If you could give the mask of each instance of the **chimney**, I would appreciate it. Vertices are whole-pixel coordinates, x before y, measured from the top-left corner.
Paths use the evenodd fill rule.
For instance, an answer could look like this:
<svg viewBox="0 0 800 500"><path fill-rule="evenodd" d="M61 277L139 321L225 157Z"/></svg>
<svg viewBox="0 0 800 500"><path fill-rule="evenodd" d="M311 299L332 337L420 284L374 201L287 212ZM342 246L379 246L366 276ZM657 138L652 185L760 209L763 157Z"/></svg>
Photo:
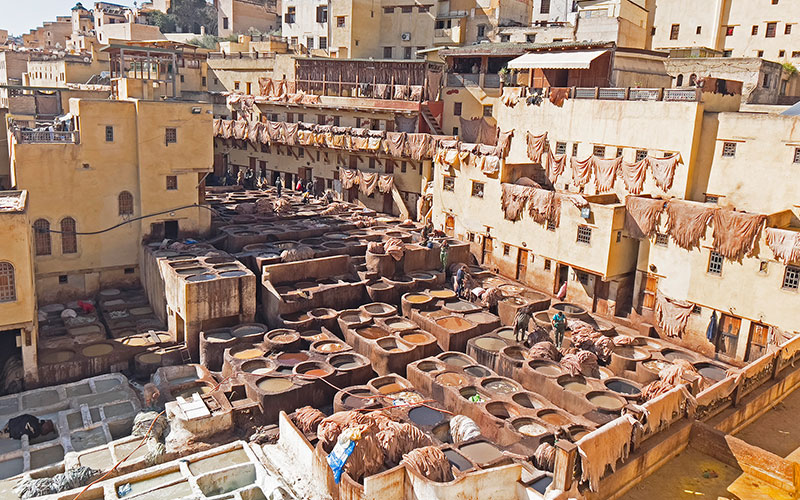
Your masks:
<svg viewBox="0 0 800 500"><path fill-rule="evenodd" d="M200 35L202 36L206 34L206 30L205 26L201 26L200 29Z"/></svg>

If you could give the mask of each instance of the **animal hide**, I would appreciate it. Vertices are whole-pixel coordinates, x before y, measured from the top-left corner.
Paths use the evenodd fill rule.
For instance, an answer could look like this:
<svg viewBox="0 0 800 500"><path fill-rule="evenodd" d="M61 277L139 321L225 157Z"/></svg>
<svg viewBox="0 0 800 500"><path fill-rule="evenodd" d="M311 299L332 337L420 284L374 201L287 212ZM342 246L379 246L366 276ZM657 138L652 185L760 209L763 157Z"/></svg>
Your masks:
<svg viewBox="0 0 800 500"><path fill-rule="evenodd" d="M551 184L555 185L558 178L564 171L566 167L566 161L567 157L566 154L554 155L552 148L549 148L545 168L546 174Z"/></svg>
<svg viewBox="0 0 800 500"><path fill-rule="evenodd" d="M534 221L540 224L544 224L553 219L554 204L557 202L555 192L537 188L533 188L529 198L529 214Z"/></svg>
<svg viewBox="0 0 800 500"><path fill-rule="evenodd" d="M676 337L681 337L684 332L689 317L693 309L694 305L687 301L673 299L665 296L658 290L656 299L655 312L658 324L667 336Z"/></svg>
<svg viewBox="0 0 800 500"><path fill-rule="evenodd" d="M581 188L587 184L590 180L593 168L594 156L589 156L586 160L578 161L576 157L571 157L571 163L573 174L573 183L576 187Z"/></svg>
<svg viewBox="0 0 800 500"><path fill-rule="evenodd" d="M776 228L766 228L766 242L777 260L785 265L794 262L800 261L800 232Z"/></svg>
<svg viewBox="0 0 800 500"><path fill-rule="evenodd" d="M765 215L734 211L733 209L719 209L714 212L713 223L713 244L714 250L731 260L738 261L746 254L752 253L762 226L766 220Z"/></svg>
<svg viewBox="0 0 800 500"><path fill-rule="evenodd" d="M382 193L386 194L391 192L394 185L394 179L393 175L389 174L380 174L378 181L378 190Z"/></svg>
<svg viewBox="0 0 800 500"><path fill-rule="evenodd" d="M378 174L360 171L358 172L359 178L359 186L360 192L367 196L369 196L374 193L378 183Z"/></svg>
<svg viewBox="0 0 800 500"><path fill-rule="evenodd" d="M638 239L649 238L655 233L661 213L663 212L665 203L663 199L632 196L630 195L626 197L626 212L624 225L624 229L630 237Z"/></svg>
<svg viewBox="0 0 800 500"><path fill-rule="evenodd" d="M405 156L406 136L405 132L387 132L387 136L386 141L384 141L388 154L394 157L401 157Z"/></svg>
<svg viewBox="0 0 800 500"><path fill-rule="evenodd" d="M507 131L503 132L499 132L497 140L497 144L495 149L494 154L500 158L506 158L509 153L512 139L514 134L514 129Z"/></svg>
<svg viewBox="0 0 800 500"><path fill-rule="evenodd" d="M581 460L581 481L588 482L590 491L598 492L599 482L609 465L614 472L618 461L626 459L631 450L635 420L631 415L624 415L591 432L583 437L576 443Z"/></svg>
<svg viewBox="0 0 800 500"><path fill-rule="evenodd" d="M503 183L502 188L501 204L506 220L515 221L519 220L521 214L533 188L517 185Z"/></svg>
<svg viewBox="0 0 800 500"><path fill-rule="evenodd" d="M547 139L547 132L537 136L532 135L529 131L526 134L527 152L528 158L535 163L541 163L543 153L545 152L545 147Z"/></svg>
<svg viewBox="0 0 800 500"><path fill-rule="evenodd" d="M648 164L650 168L657 186L666 192L672 187L676 166L683 163L680 153L674 155L667 158L660 159L649 157L648 160Z"/></svg>
<svg viewBox="0 0 800 500"><path fill-rule="evenodd" d="M593 163L595 174L595 183L597 192L600 193L613 190L615 181L622 161L621 157L613 159L604 159L594 158Z"/></svg>
<svg viewBox="0 0 800 500"><path fill-rule="evenodd" d="M670 199L667 203L666 209L667 217L666 232L679 247L690 250L698 245L701 239L705 236L707 227L717 208L694 202L675 199Z"/></svg>
<svg viewBox="0 0 800 500"><path fill-rule="evenodd" d="M630 194L637 195L642 193L645 181L648 163L648 158L646 157L639 161L634 163L631 163L623 161L621 165L621 176L624 182L625 187Z"/></svg>

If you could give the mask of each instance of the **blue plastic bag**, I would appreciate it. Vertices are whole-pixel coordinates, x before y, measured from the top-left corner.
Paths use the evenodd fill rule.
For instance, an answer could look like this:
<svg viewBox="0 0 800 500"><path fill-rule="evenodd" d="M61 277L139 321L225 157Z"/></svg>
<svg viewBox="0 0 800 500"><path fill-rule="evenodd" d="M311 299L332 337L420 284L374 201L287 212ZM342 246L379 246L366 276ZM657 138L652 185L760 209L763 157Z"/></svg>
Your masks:
<svg viewBox="0 0 800 500"><path fill-rule="evenodd" d="M344 466L355 446L355 441L348 439L340 439L337 442L332 451L327 457L327 461L333 472L335 483L338 484L342 474Z"/></svg>

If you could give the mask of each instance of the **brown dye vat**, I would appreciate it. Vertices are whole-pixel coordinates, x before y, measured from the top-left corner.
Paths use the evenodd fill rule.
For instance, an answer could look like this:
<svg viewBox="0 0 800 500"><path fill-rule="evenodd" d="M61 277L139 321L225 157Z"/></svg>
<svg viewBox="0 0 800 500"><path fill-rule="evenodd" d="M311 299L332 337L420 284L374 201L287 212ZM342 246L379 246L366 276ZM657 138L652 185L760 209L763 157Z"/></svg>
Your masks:
<svg viewBox="0 0 800 500"><path fill-rule="evenodd" d="M704 362L699 363L695 363L694 366L698 371L700 375L714 382L722 381L727 375L726 369L722 366L710 363Z"/></svg>
<svg viewBox="0 0 800 500"><path fill-rule="evenodd" d="M430 296L439 299L450 299L456 296L454 291L445 289L440 290L434 290L427 292Z"/></svg>
<svg viewBox="0 0 800 500"><path fill-rule="evenodd" d="M257 383L257 388L267 393L281 393L293 387L293 384L291 380L287 378L269 377L261 379Z"/></svg>
<svg viewBox="0 0 800 500"><path fill-rule="evenodd" d="M278 343L284 343L289 342L294 339L294 336L290 334L280 334L270 338L270 340L271 340Z"/></svg>
<svg viewBox="0 0 800 500"><path fill-rule="evenodd" d="M507 345L504 341L496 338L488 337L483 337L475 340L474 342L475 346L491 352L496 352L500 350Z"/></svg>
<svg viewBox="0 0 800 500"><path fill-rule="evenodd" d="M573 392L579 394L584 394L590 391L590 387L586 381L583 377L569 376L571 375L566 375L558 378L558 384L563 388L568 391Z"/></svg>
<svg viewBox="0 0 800 500"><path fill-rule="evenodd" d="M422 344L427 343L432 339L427 334L421 333L405 333L401 335L401 339L407 342L414 344Z"/></svg>
<svg viewBox="0 0 800 500"><path fill-rule="evenodd" d="M369 391L363 390L348 390L348 394L342 399L342 404L347 407L355 409L368 407L376 405L376 400Z"/></svg>
<svg viewBox="0 0 800 500"><path fill-rule="evenodd" d="M575 425L577 426L570 426L569 429L570 435L573 441L577 441L586 435L591 431L585 427Z"/></svg>
<svg viewBox="0 0 800 500"><path fill-rule="evenodd" d="M459 391L462 397L467 400L470 400L473 396L477 395L481 398L479 402L483 402L491 400L491 397L479 391L476 387L472 386L468 386L463 388Z"/></svg>
<svg viewBox="0 0 800 500"><path fill-rule="evenodd" d="M115 349L109 344L94 344L86 347L81 350L82 354L87 357L95 357L104 356L110 354Z"/></svg>
<svg viewBox="0 0 800 500"><path fill-rule="evenodd" d="M256 348L249 348L233 353L234 358L242 360L246 360L264 356L265 352L260 349Z"/></svg>
<svg viewBox="0 0 800 500"><path fill-rule="evenodd" d="M302 339L309 343L312 343L317 341L322 340L328 339L328 335L320 331L316 330L308 330L300 333Z"/></svg>
<svg viewBox="0 0 800 500"><path fill-rule="evenodd" d="M435 362L431 361L423 361L415 365L419 370L425 372L431 372L440 369L440 365Z"/></svg>
<svg viewBox="0 0 800 500"><path fill-rule="evenodd" d="M504 456L499 448L485 441L479 441L465 445L460 448L460 452L469 459L478 464L483 465L499 460Z"/></svg>
<svg viewBox="0 0 800 500"><path fill-rule="evenodd" d="M486 411L491 415L499 419L504 420L513 417L518 416L518 412L515 411L512 406L505 403L501 401L494 401L486 404Z"/></svg>
<svg viewBox="0 0 800 500"><path fill-rule="evenodd" d="M310 320L312 318L305 312L296 312L298 313L293 313L286 315L280 315L284 321L295 322L302 322Z"/></svg>
<svg viewBox="0 0 800 500"><path fill-rule="evenodd" d="M384 337L376 342L378 346L385 350L389 352L403 352L408 351L411 347L403 343L392 337Z"/></svg>
<svg viewBox="0 0 800 500"><path fill-rule="evenodd" d="M368 305L363 306L364 311L371 315L376 316L383 316L395 313L397 309L387 304L379 303L366 304Z"/></svg>
<svg viewBox="0 0 800 500"><path fill-rule="evenodd" d="M662 349L661 353L666 360L670 361L683 360L690 361L694 361L694 357L688 353L679 350L666 348L668 349Z"/></svg>
<svg viewBox="0 0 800 500"><path fill-rule="evenodd" d="M293 366L297 364L308 360L309 356L305 353L300 352L294 353L290 353L288 352L279 354L276 358L277 361L283 364Z"/></svg>
<svg viewBox="0 0 800 500"><path fill-rule="evenodd" d="M501 350L502 354L506 355L506 356L515 361L524 361L525 358L524 353L527 352L527 349L519 346L508 346Z"/></svg>
<svg viewBox="0 0 800 500"><path fill-rule="evenodd" d="M618 356L636 361L641 361L649 358L650 354L648 350L642 347L634 346L618 346L614 347L612 352Z"/></svg>
<svg viewBox="0 0 800 500"><path fill-rule="evenodd" d="M444 420L444 414L441 412L426 406L420 406L409 411L409 418L415 423L422 426L435 426Z"/></svg>
<svg viewBox="0 0 800 500"><path fill-rule="evenodd" d="M514 334L513 329L511 328L504 328L497 330L495 333L497 336L506 340L510 340L514 341L516 340Z"/></svg>
<svg viewBox="0 0 800 500"><path fill-rule="evenodd" d="M546 405L537 397L530 393L526 392L520 392L513 395L512 398L513 401L523 407L533 409L537 409L542 408Z"/></svg>
<svg viewBox="0 0 800 500"><path fill-rule="evenodd" d="M464 330L470 328L473 324L460 317L452 316L441 318L436 320L436 324L442 327L447 330L452 331L457 331Z"/></svg>
<svg viewBox="0 0 800 500"><path fill-rule="evenodd" d="M392 382L378 387L378 391L382 394L391 394L399 392L404 391L406 388L398 383Z"/></svg>
<svg viewBox="0 0 800 500"><path fill-rule="evenodd" d="M399 318L397 319L393 319L385 322L386 326L394 330L402 331L405 330L416 329L418 325L408 320Z"/></svg>
<svg viewBox="0 0 800 500"><path fill-rule="evenodd" d="M348 348L346 345L338 342L332 341L321 341L314 344L314 349L322 353L333 353L342 351Z"/></svg>
<svg viewBox="0 0 800 500"><path fill-rule="evenodd" d="M465 373L469 375L477 378L481 378L486 377L491 375L491 372L487 369L481 366L477 365L471 365L464 368Z"/></svg>
<svg viewBox="0 0 800 500"><path fill-rule="evenodd" d="M472 363L472 361L464 356L456 354L451 354L440 357L440 359L445 363L454 366L461 367L466 366Z"/></svg>
<svg viewBox="0 0 800 500"><path fill-rule="evenodd" d="M337 369L342 370L347 370L360 367L366 365L361 359L349 354L332 355L328 360L329 364L330 364Z"/></svg>
<svg viewBox="0 0 800 500"><path fill-rule="evenodd" d="M327 308L316 308L308 312L309 316L316 318L320 318L328 316L333 316L336 312L332 310Z"/></svg>
<svg viewBox="0 0 800 500"><path fill-rule="evenodd" d="M545 409L538 412L537 416L542 420L547 423L558 426L566 425L572 421L569 418L563 415L556 410L549 409Z"/></svg>
<svg viewBox="0 0 800 500"><path fill-rule="evenodd" d="M454 387L459 387L464 385L468 381L465 377L460 374L453 372L446 372L437 376L436 379L437 382L442 385Z"/></svg>
<svg viewBox="0 0 800 500"><path fill-rule="evenodd" d="M377 326L368 326L370 327L361 328L356 330L356 333L365 338L374 340L385 337L390 335L391 333Z"/></svg>
<svg viewBox="0 0 800 500"><path fill-rule="evenodd" d="M625 400L611 392L605 391L593 391L586 394L586 399L594 405L598 407L599 410L609 412L617 412L623 408L625 404Z"/></svg>
<svg viewBox="0 0 800 500"><path fill-rule="evenodd" d="M243 363L241 366L242 371L246 373L250 373L258 375L265 374L272 370L272 366L265 360L264 361L258 360L253 360Z"/></svg>
<svg viewBox="0 0 800 500"><path fill-rule="evenodd" d="M431 297L427 295L421 294L409 294L403 298L408 302L414 304L423 304L431 301Z"/></svg>
<svg viewBox="0 0 800 500"><path fill-rule="evenodd" d="M255 325L244 325L231 329L231 335L234 337L243 337L245 336L264 333L267 329L263 326Z"/></svg>
<svg viewBox="0 0 800 500"><path fill-rule="evenodd" d="M500 394L510 394L518 391L520 389L509 381L501 379L490 379L482 382L482 386L486 389L493 392Z"/></svg>

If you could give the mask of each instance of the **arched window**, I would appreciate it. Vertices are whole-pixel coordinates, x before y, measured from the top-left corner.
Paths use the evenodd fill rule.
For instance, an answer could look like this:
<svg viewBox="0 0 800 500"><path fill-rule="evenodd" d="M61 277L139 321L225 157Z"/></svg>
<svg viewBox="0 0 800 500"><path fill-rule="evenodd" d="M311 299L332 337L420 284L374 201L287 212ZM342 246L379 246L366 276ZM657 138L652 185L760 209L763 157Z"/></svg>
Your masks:
<svg viewBox="0 0 800 500"><path fill-rule="evenodd" d="M122 191L118 196L118 212L120 216L125 216L134 214L133 201L133 195L127 191Z"/></svg>
<svg viewBox="0 0 800 500"><path fill-rule="evenodd" d="M697 75L693 73L690 75L689 82L689 86L696 86L697 84Z"/></svg>
<svg viewBox="0 0 800 500"><path fill-rule="evenodd" d="M35 255L39 256L46 255L51 255L51 243L50 222L44 219L37 219L33 225L34 231Z"/></svg>
<svg viewBox="0 0 800 500"><path fill-rule="evenodd" d="M14 266L8 262L0 262L0 302L8 302L16 300Z"/></svg>
<svg viewBox="0 0 800 500"><path fill-rule="evenodd" d="M77 253L76 223L74 219L70 217L63 218L60 224L62 235L61 233L62 254L68 254Z"/></svg>
<svg viewBox="0 0 800 500"><path fill-rule="evenodd" d="M680 73L677 77L676 85L677 87L681 87L683 84L683 75L681 74Z"/></svg>

